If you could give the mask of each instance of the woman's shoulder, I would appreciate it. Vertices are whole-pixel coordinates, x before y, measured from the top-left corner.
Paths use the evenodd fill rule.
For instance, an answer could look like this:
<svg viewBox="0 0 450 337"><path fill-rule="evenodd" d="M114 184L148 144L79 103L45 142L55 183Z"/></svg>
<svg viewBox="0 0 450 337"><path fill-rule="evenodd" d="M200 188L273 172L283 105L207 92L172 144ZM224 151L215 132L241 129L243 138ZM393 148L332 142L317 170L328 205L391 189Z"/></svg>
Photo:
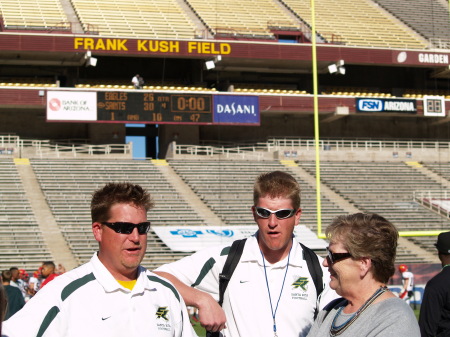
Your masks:
<svg viewBox="0 0 450 337"><path fill-rule="evenodd" d="M414 313L410 306L403 300L397 297L391 297L373 305L373 311L375 311L377 316L396 321L402 321L400 320L407 321L412 320L416 321Z"/></svg>

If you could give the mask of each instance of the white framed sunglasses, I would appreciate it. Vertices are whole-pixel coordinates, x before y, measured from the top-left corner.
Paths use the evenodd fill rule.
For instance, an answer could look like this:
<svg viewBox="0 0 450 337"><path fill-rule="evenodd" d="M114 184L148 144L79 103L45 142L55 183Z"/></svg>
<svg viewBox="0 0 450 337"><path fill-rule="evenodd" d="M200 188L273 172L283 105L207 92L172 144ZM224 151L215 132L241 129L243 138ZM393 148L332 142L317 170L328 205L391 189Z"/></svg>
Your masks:
<svg viewBox="0 0 450 337"><path fill-rule="evenodd" d="M265 219L270 217L271 214L275 214L275 215L279 220L286 219L291 217L295 214L296 210L297 209L281 209L274 211L271 210L266 208L261 207L257 207L255 206L254 208L257 215L260 217Z"/></svg>

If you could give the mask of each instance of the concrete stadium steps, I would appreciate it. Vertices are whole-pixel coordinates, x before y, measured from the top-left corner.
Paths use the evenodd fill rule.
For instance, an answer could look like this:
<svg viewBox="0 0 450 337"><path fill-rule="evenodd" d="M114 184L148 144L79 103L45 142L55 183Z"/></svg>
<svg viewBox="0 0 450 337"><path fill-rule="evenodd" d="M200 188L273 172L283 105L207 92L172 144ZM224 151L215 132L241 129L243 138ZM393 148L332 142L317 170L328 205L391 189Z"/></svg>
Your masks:
<svg viewBox="0 0 450 337"><path fill-rule="evenodd" d="M0 12L2 15L3 24L8 28L25 29L54 29L63 23L67 23L67 18L59 0L20 0L19 2L14 0L2 0L0 3Z"/></svg>
<svg viewBox="0 0 450 337"><path fill-rule="evenodd" d="M293 170L283 165L278 161L264 161L258 162L233 160L223 161L207 160L170 160L169 163L182 178L204 201L209 207L221 217L226 224L233 225L255 225L251 211L253 203L253 184L257 176L261 173L277 170L288 171L298 179L302 190L302 215L301 222L313 231L317 231L316 210L316 195L315 188L308 183ZM322 220L328 224L336 215L344 213L342 209L328 199L322 198Z"/></svg>
<svg viewBox="0 0 450 337"><path fill-rule="evenodd" d="M423 165L439 175L448 181L450 180L450 162L424 162Z"/></svg>
<svg viewBox="0 0 450 337"><path fill-rule="evenodd" d="M4 269L8 269L13 266L31 271L37 270L43 261L54 259L49 251L24 191L21 180L16 167L12 159L0 159L0 268Z"/></svg>
<svg viewBox="0 0 450 337"><path fill-rule="evenodd" d="M195 37L198 28L185 12L185 8L180 6L177 0L135 0L130 2L115 0L104 1L88 0L71 0L71 2L80 22L86 31L90 30L92 26L97 27L99 35L116 37L122 36L146 38L177 39L191 39Z"/></svg>
<svg viewBox="0 0 450 337"><path fill-rule="evenodd" d="M323 0L316 3L315 10L316 30L331 43L359 46L376 47L425 49L427 46L425 39L401 21L371 1L342 0L338 2L333 0ZM311 7L309 1L280 0L302 19L309 23L311 16Z"/></svg>
<svg viewBox="0 0 450 337"><path fill-rule="evenodd" d="M110 181L131 181L140 184L149 189L156 202L156 206L148 216L154 225L212 225L211 220L202 218L197 212L198 208L186 201L187 194L172 186L182 181L187 185L182 188L191 188L197 200L228 225L255 225L250 208L253 203L252 193L254 180L260 173L276 170L289 171L299 180L302 190L302 223L313 231L317 230L315 176L315 164L311 161L288 166L276 161L212 160L203 158L188 160L169 160L170 169L163 175L157 166L148 161L98 159L92 160L71 159L31 160L32 166L53 215L78 263L85 263L99 247L92 234L89 206L92 191ZM427 188L443 188L438 182L411 166L401 163L339 162L321 162L322 192L322 217L323 229L335 216L359 210L379 213L390 220L401 230L449 229L449 221L415 203L412 196L413 190ZM36 269L42 261L54 259L47 248L21 184L20 178L12 159L0 160L0 260L4 268L15 265L29 269ZM400 240L396 263L430 262L429 256L435 253L435 237L414 237ZM151 229L148 236L148 249L142 264L152 270L164 263L175 261L189 253L171 251ZM427 250L428 254L423 253L419 246ZM334 193L323 193L327 188Z"/></svg>
<svg viewBox="0 0 450 337"><path fill-rule="evenodd" d="M62 159L45 160L33 159L31 163L48 203L63 234L77 259L79 264L86 262L98 248L97 242L94 240L91 229L90 208L91 193L108 182L128 181L139 184L150 191L155 203L155 208L150 211L149 218L153 225L200 225L204 224L202 219L176 191L153 164L148 161L124 160L108 160L98 159L94 160ZM159 257L164 251L160 241L148 249L148 265L153 265L163 258ZM169 251L169 256L176 254Z"/></svg>
<svg viewBox="0 0 450 337"><path fill-rule="evenodd" d="M321 181L357 207L363 211L378 213L395 224L400 231L431 230L448 230L450 224L449 220L419 205L414 199L414 191L433 189L447 189L445 187L413 167L401 162L321 162ZM312 162L303 162L299 164L314 175L316 165ZM424 249L431 252L433 248L425 241L419 243L419 239L409 239L418 244Z"/></svg>
<svg viewBox="0 0 450 337"><path fill-rule="evenodd" d="M408 2L393 0L373 0L413 29L431 41L435 46L442 48L450 48L450 38L449 34L450 30L449 14L448 9L444 2L424 0L417 0L412 2ZM433 13L430 15L424 15L424 13Z"/></svg>
<svg viewBox="0 0 450 337"><path fill-rule="evenodd" d="M217 36L227 33L233 36L241 36L257 38L274 38L270 30L270 22L283 23L285 29L294 29L299 27L300 23L274 1L268 0L248 0L244 1L236 0L230 0L218 2L214 2L202 0L185 0L193 10Z"/></svg>

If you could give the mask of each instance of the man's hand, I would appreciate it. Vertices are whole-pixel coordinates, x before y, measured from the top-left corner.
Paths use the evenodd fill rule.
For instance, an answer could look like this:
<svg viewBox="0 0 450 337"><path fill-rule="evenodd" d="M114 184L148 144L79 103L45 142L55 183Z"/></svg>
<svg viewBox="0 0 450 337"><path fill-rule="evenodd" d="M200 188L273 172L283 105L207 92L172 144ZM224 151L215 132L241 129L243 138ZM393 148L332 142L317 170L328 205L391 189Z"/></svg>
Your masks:
<svg viewBox="0 0 450 337"><path fill-rule="evenodd" d="M221 306L216 302L212 296L206 293L200 291L201 295L199 297L197 304L198 311L200 324L208 331L214 332L223 330L226 326L226 317L224 312Z"/></svg>
<svg viewBox="0 0 450 337"><path fill-rule="evenodd" d="M225 328L226 319L225 314L222 308L210 294L188 286L180 281L174 276L166 272L154 271L157 274L170 280L184 299L186 305L198 308L199 318L200 324L208 331L214 332L219 331Z"/></svg>

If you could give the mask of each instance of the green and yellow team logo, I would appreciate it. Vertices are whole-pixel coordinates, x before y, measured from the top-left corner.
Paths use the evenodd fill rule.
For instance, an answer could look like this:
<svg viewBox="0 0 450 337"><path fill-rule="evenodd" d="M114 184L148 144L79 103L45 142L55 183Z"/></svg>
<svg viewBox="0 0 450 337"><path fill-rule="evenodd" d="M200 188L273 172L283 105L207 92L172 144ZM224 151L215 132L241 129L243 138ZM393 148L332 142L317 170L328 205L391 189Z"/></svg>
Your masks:
<svg viewBox="0 0 450 337"><path fill-rule="evenodd" d="M168 307L159 307L156 313L157 318L162 318L167 321L168 320L167 315L169 311L167 308Z"/></svg>
<svg viewBox="0 0 450 337"><path fill-rule="evenodd" d="M307 291L308 287L309 279L306 277L300 277L291 285L296 289L300 287L303 291Z"/></svg>

